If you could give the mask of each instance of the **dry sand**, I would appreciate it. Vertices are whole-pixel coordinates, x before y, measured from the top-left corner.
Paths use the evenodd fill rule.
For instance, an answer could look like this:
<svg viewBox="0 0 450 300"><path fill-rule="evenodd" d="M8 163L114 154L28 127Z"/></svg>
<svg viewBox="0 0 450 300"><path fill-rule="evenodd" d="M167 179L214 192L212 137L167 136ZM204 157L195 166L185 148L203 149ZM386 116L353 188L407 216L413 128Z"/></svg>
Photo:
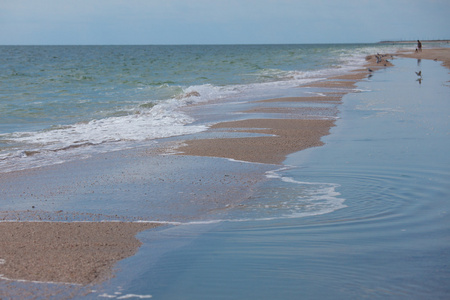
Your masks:
<svg viewBox="0 0 450 300"><path fill-rule="evenodd" d="M192 140L186 141L187 145L178 149L187 155L212 156L223 157L253 162L280 164L288 154L308 148L321 145L321 137L329 133L330 128L335 122L328 120L303 120L302 108L271 107L261 106L244 111L244 113L275 113L289 115L288 118L275 120L263 119L220 123L213 126L209 130L226 129L232 132L232 128L242 128L239 130L245 132L270 134L274 136L259 137ZM302 87L320 88L326 90L331 88L331 92L322 93L326 96L296 97L291 97L261 100L254 103L301 102L329 102L334 101L338 103L345 94L353 92L356 82L365 78L378 69L393 66L390 60L397 56L408 57L420 59L430 59L442 61L443 65L450 68L450 48L441 48L439 49L426 49L421 52L407 51L393 55L389 54L379 54L367 56L365 67L347 74L334 77L315 83L304 85ZM297 114L298 120L292 120L292 114ZM310 108L303 108L305 110Z"/></svg>
<svg viewBox="0 0 450 300"><path fill-rule="evenodd" d="M284 102L324 102L337 101L341 101L342 97L342 95L338 96L319 96L299 97L288 97L278 98L268 99L256 101L256 103L263 103Z"/></svg>
<svg viewBox="0 0 450 300"><path fill-rule="evenodd" d="M256 101L254 103L264 103L269 106L260 106L243 111L242 112L246 114L262 113L265 114L278 114L280 119L316 119L336 117L338 112L337 105L341 103L342 95L338 96L332 95L326 95L322 96L294 97L287 97L268 99ZM300 105L300 106L293 105L286 107L279 107L279 103L287 103L291 104L300 103L311 103L311 106ZM316 107L316 103L329 104L328 106L320 107Z"/></svg>
<svg viewBox="0 0 450 300"><path fill-rule="evenodd" d="M289 97L259 100L254 102L258 106L242 112L250 115L254 113L268 113L281 115L280 119L249 119L241 121L219 123L211 127L210 130L224 129L231 132L236 131L252 133L261 133L271 135L262 137L187 140L186 145L178 149L182 154L191 155L221 157L252 162L275 164L281 164L289 154L308 148L322 145L321 138L329 133L330 128L334 125L334 120L329 118L337 115L337 107L318 108L314 107L276 107L277 103L291 103L302 102L339 104L345 94L352 92L357 81L367 77L370 72L366 69L362 69L349 74L301 86L302 87L321 88L325 90L329 88L334 91L321 93L324 96ZM367 66L378 65L375 57L367 57ZM311 116L318 116L312 120ZM386 63L384 60L382 66Z"/></svg>
<svg viewBox="0 0 450 300"><path fill-rule="evenodd" d="M110 277L112 273L112 268L116 262L135 253L140 243L134 236L140 231L157 226L153 224L116 222L102 223L93 222L77 223L43 222L1 222L0 227L1 240L0 247L0 272L3 278L22 280L76 283L84 285L101 281ZM334 125L333 120L303 120L300 114L298 119L252 119L215 124L210 130L225 130L233 132L243 132L265 134L257 137L188 140L180 150L189 155L224 157L253 162L276 164L281 164L288 154L308 148L322 145L321 137L329 133L329 129ZM339 76L317 83L304 86L310 87L330 88L334 91L324 92L327 97L296 97L262 100L260 108L254 108L253 112L269 112L283 114L287 113L284 108L266 108L264 104L282 102L313 102L334 101L339 102L342 96L352 91L357 81L367 77L370 73L368 68L375 69L390 66L390 56L375 57L371 56L367 58L367 66L350 74ZM436 59L442 61L446 67L450 67L450 48L443 49L426 49L419 53L401 53L400 56L422 59Z"/></svg>
<svg viewBox="0 0 450 300"><path fill-rule="evenodd" d="M0 222L1 237L0 250L0 272L2 279L48 282L59 282L75 284L86 284L99 282L108 278L112 275L112 268L117 261L133 255L141 244L135 237L138 232L158 226L157 224L143 223L108 222L78 222L72 223L50 222Z"/></svg>
<svg viewBox="0 0 450 300"><path fill-rule="evenodd" d="M320 116L327 117L332 116L336 116L338 110L330 106L330 108L326 107L322 108L312 107L260 107L243 111L245 113L254 113L277 114L282 114L282 118L287 119L297 119L301 118L310 119L316 119L322 117Z"/></svg>
<svg viewBox="0 0 450 300"><path fill-rule="evenodd" d="M267 134L271 136L239 138L203 139L186 141L187 145L178 149L188 155L208 156L230 158L236 160L271 164L281 164L285 159L288 154L308 148L322 145L321 137L329 133L329 129L335 122L331 120L273 119L249 119L249 120L225 122L214 125L210 129L225 129L232 131Z"/></svg>
<svg viewBox="0 0 450 300"><path fill-rule="evenodd" d="M356 80L350 80L346 81L342 80L338 80L334 81L330 80L325 80L327 81L323 81L306 85L303 87L323 88L342 89L352 89L356 87Z"/></svg>
<svg viewBox="0 0 450 300"><path fill-rule="evenodd" d="M420 52L410 51L399 52L398 56L418 59L427 59L432 60L441 61L443 66L450 68L450 48L438 48L436 49L424 49Z"/></svg>

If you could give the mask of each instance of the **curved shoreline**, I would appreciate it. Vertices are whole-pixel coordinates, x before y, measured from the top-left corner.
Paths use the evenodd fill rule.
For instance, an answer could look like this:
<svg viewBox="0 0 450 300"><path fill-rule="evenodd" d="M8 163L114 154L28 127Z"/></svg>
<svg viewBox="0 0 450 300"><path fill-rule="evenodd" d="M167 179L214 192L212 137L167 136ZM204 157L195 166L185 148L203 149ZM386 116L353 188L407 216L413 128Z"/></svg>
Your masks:
<svg viewBox="0 0 450 300"><path fill-rule="evenodd" d="M179 148L181 155L188 155L222 157L253 162L276 164L281 164L287 155L305 149L322 145L321 138L329 133L330 128L335 125L333 121L317 118L312 120L302 115L301 110L307 110L303 107L298 108L294 107L287 108L281 105L268 107L263 105L268 103L299 102L308 102L312 103L331 102L340 103L344 95L355 92L356 83L370 76L372 72L387 67L393 66L391 60L398 56L419 59L429 59L442 62L445 67L450 68L450 48L439 48L435 49L425 49L421 52L403 51L394 54L370 55L365 58L367 62L363 68L339 76L335 76L315 83L299 86L303 88L318 88L328 90L323 96L304 97L304 96L270 99L255 101L254 103L259 105L251 110L240 112L246 114L250 117L245 120L217 123L207 131L213 131L219 128L224 129L230 132L237 131L233 128L240 128L240 132L253 133L263 133L273 135L265 137L232 138L218 139L198 139L185 141L186 145ZM275 121L269 118L259 119L252 119L250 113L266 113L277 114L281 117ZM309 108L308 116L318 112L318 108ZM309 124L314 121L313 130ZM337 107L333 113L337 114Z"/></svg>
<svg viewBox="0 0 450 300"><path fill-rule="evenodd" d="M0 222L0 232L7 241L0 244L0 273L2 278L47 282L67 282L84 285L100 282L111 277L113 266L120 260L135 254L141 243L134 237L138 232L156 227L161 224L114 222L103 223L99 222L71 223L47 222L40 226L33 222ZM253 102L255 107L242 113L248 114L249 119L244 120L218 123L207 131L224 130L230 132L248 133L250 137L242 138L205 139L185 140L187 145L179 148L183 153L178 155L213 156L270 164L281 164L287 155L307 148L321 145L321 137L327 135L334 124L333 119L307 119L301 113L302 109L308 109L313 112L321 112L318 108L311 107L285 108L284 103L316 103L325 102L334 104L327 111L328 116L337 113L338 105L345 94L354 92L355 83L366 78L370 73L367 68L376 69L385 67L383 62L377 64L375 56L370 56L366 67L346 75L329 78L318 83L301 86L305 88L319 88L328 92L324 96L265 99ZM438 60L442 62L446 67L450 69L450 48L442 49L425 49L419 53L398 53L393 56ZM266 114L276 118L251 118L253 114ZM50 263L48 259L54 257L58 264ZM255 133L263 136L254 137ZM282 143L283 147L278 146Z"/></svg>
<svg viewBox="0 0 450 300"><path fill-rule="evenodd" d="M366 56L366 63L363 68L339 76L331 77L317 82L299 86L299 88L318 88L326 92L320 96L304 96L268 99L254 100L255 107L250 110L239 112L247 115L248 119L235 121L218 123L210 127L206 132L210 132L219 129L229 132L262 133L271 136L238 138L222 138L186 140L185 145L178 148L180 155L188 155L220 157L243 161L272 164L281 164L289 154L309 148L323 145L320 138L329 134L330 128L334 126L334 120L338 112L337 105L341 102L344 95L355 92L356 83L370 75L369 69L376 69L393 66L387 59L393 58L389 53L377 59L376 55ZM252 113L265 113L277 116L276 120L270 117L253 119ZM326 108L316 108L315 104L324 102L336 104ZM311 107L296 107L295 103L311 103ZM287 109L284 104L292 104Z"/></svg>

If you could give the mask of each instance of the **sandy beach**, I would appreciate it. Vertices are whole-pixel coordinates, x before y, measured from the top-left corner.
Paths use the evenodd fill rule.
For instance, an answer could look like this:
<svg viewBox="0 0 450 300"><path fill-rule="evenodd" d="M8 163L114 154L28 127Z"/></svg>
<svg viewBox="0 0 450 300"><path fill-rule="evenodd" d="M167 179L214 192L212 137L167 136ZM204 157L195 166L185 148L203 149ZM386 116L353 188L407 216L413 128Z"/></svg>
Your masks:
<svg viewBox="0 0 450 300"><path fill-rule="evenodd" d="M397 55L400 57L405 57L417 59L422 59L433 60L442 62L442 65L448 68L450 68L450 59L449 48L438 48L436 49L423 49L422 51L418 52L413 51L407 52L401 52Z"/></svg>
<svg viewBox="0 0 450 300"><path fill-rule="evenodd" d="M357 70L349 74L333 77L314 83L302 85L303 88L321 88L325 93L321 96L288 97L284 98L267 99L254 101L261 106L241 112L249 115L249 119L242 121L219 123L208 129L212 131L219 129L223 130L265 134L271 136L244 138L210 139L199 139L186 141L187 145L179 148L180 154L221 157L252 162L276 164L281 164L288 154L309 148L322 145L321 138L329 133L330 128L335 125L332 119L320 119L321 109L312 107L308 108L303 107L295 108L275 107L284 102L294 103L299 102L323 103L339 103L344 95L353 91L356 86L356 82L365 78L370 75L372 69L376 69L393 66L389 59L393 56L385 54L378 58L374 55L367 57L365 68ZM270 113L280 115L279 119L251 119L251 113ZM337 107L325 109L330 117L336 116L338 111ZM305 120L305 112L309 115L317 115L316 120ZM263 106L270 103L276 105L271 107Z"/></svg>
<svg viewBox="0 0 450 300"><path fill-rule="evenodd" d="M100 282L109 278L113 266L118 261L134 254L141 244L134 236L139 232L159 225L146 223L104 222L76 222L72 223L52 222L1 222L0 229L2 240L0 244L1 262L1 279L49 282L58 282L76 284L86 284Z"/></svg>
<svg viewBox="0 0 450 300"><path fill-rule="evenodd" d="M292 114L294 110L299 120L283 118L277 120L263 119L250 119L243 121L220 123L213 126L209 130L223 129L246 132L270 134L272 136L260 137L216 139L199 139L186 141L187 146L179 148L182 153L188 155L213 156L230 158L240 160L263 163L280 164L288 154L308 148L322 145L320 138L328 133L334 122L329 120L302 120L300 111L306 109L302 108L296 110L292 109L268 107L263 106L244 112L249 113L262 112L284 114ZM330 89L330 92L323 97L294 97L260 100L259 103L306 102L325 102L334 101L339 102L345 94L351 92L357 81L366 78L375 70L382 68L393 66L391 60L396 56L420 59L430 59L442 61L445 66L450 67L450 48L428 49L416 53L412 51L395 54L381 54L371 55L366 58L367 63L364 68L345 75L333 77L316 83L304 85L303 87ZM337 97L335 93L340 93Z"/></svg>
<svg viewBox="0 0 450 300"><path fill-rule="evenodd" d="M396 56L441 61L445 67L450 68L450 48L425 49L421 52L406 52L378 57L374 55L367 57L367 65L361 69L345 75L334 77L301 87L321 88L325 96L297 97L262 99L253 102L254 107L242 112L247 118L237 121L221 122L210 127L205 134L221 132L236 133L240 137L214 138L204 138L201 133L194 139L185 139L181 147L177 148L177 155L186 156L220 157L249 162L281 165L289 154L305 149L323 145L321 138L329 133L334 124L333 118L321 118L313 119L304 117L311 114L336 116L338 112L338 105L345 94L353 92L357 82L370 76L371 72L386 67L392 66L391 59ZM0 246L0 273L2 279L47 282L59 282L86 285L100 282L113 276L114 265L119 261L136 253L140 243L135 237L138 232L155 228L158 224L124 222L76 222L72 223L54 222L16 222L9 220L0 224L2 242ZM284 103L333 103L333 108L301 107L291 108L280 105ZM261 118L259 114L268 114L268 118ZM253 114L258 114L258 118L253 118ZM302 114L306 109L309 114Z"/></svg>
<svg viewBox="0 0 450 300"><path fill-rule="evenodd" d="M237 160L262 163L275 164L281 164L288 154L304 149L322 145L320 138L329 133L329 128L333 125L333 121L327 120L302 120L280 119L253 119L249 120L220 123L211 127L211 130L218 129L223 129L244 132L265 134L270 136L243 138L209 139L203 139L187 141L188 146L185 146L178 149L184 154L192 155L207 156L230 158ZM273 112L278 112L274 108Z"/></svg>

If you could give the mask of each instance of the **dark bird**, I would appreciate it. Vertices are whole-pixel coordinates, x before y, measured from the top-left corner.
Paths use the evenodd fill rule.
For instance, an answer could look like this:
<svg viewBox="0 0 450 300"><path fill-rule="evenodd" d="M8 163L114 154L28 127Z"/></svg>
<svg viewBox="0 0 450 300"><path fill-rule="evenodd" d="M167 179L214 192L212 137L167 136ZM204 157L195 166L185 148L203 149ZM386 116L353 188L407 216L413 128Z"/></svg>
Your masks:
<svg viewBox="0 0 450 300"><path fill-rule="evenodd" d="M421 78L422 75L420 70L419 72L415 72L417 76L420 76Z"/></svg>
<svg viewBox="0 0 450 300"><path fill-rule="evenodd" d="M373 72L373 69L372 71L369 67L368 70L369 72Z"/></svg>

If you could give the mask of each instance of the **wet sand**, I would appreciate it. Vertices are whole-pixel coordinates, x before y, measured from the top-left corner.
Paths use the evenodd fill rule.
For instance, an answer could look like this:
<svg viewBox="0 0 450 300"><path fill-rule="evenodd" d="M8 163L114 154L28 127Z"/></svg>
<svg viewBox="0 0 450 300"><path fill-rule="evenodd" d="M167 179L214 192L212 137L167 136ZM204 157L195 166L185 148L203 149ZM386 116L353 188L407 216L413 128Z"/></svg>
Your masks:
<svg viewBox="0 0 450 300"><path fill-rule="evenodd" d="M187 145L179 148L182 153L187 155L210 156L223 157L253 162L277 164L281 164L288 154L308 148L323 145L320 140L322 136L329 134L329 130L335 123L331 120L305 120L305 114L300 113L309 109L308 115L314 115L314 110L319 115L319 108L302 108L268 107L263 105L268 103L297 102L309 102L313 103L330 102L340 102L343 96L348 93L353 92L357 82L371 75L371 73L379 69L393 66L391 60L396 56L423 59L430 59L442 61L444 66L450 67L450 47L440 49L426 49L421 52L407 51L396 54L378 54L367 56L365 67L348 74L337 76L321 81L301 86L305 88L319 88L329 92L321 93L325 96L297 97L291 97L259 100L254 102L262 105L242 112L249 114L249 120L221 123L212 126L209 130L225 129L229 131L235 131L239 127L241 132L261 133L273 135L264 137L231 138L223 139L199 139L186 141ZM268 113L286 115L278 120L262 119L251 119L251 113ZM298 120L292 120L294 114Z"/></svg>
<svg viewBox="0 0 450 300"><path fill-rule="evenodd" d="M39 294L38 299L71 292L87 291L115 275L117 262L135 254L141 244L135 236L140 231L153 229L160 224L142 223L140 221L159 220L175 225L169 221L185 222L196 221L195 217L226 209L227 205L235 205L251 196L252 186L264 180L264 174L271 166L231 162L219 159L165 155L147 148L133 149L99 155L79 161L33 169L1 174L0 197L4 211L0 211L0 234L2 238L0 245L0 298L21 299L30 294Z"/></svg>
<svg viewBox="0 0 450 300"><path fill-rule="evenodd" d="M332 103L339 104L345 94L353 92L357 81L367 78L371 73L370 69L374 69L393 66L387 59L391 59L392 55L380 55L379 57L373 56L367 56L365 68L340 76L333 77L317 82L300 86L303 88L319 88L324 92L317 96L288 97L258 100L254 102L256 107L241 112L248 115L248 120L220 123L213 126L208 130L213 131L220 129L232 132L263 133L271 136L257 137L214 139L203 139L187 140L186 145L178 149L182 154L187 155L222 157L251 162L274 164L281 164L289 154L309 148L323 145L321 138L329 133L330 128L334 125L334 118L338 112L338 108L334 106L323 108L313 107L318 103ZM253 113L279 114L279 119L252 119ZM281 103L311 103L311 107L282 107Z"/></svg>
<svg viewBox="0 0 450 300"><path fill-rule="evenodd" d="M329 133L330 128L335 125L333 119L337 114L337 108L307 108L303 107L297 108L276 107L263 105L270 103L296 102L327 103L334 102L339 103L344 95L351 92L355 92L356 83L368 77L374 71L378 69L393 66L390 61L394 57L389 54L377 54L366 57L365 67L347 74L333 77L320 81L300 86L304 88L318 88L325 92L318 96L290 97L258 100L253 103L258 104L260 102L261 106L247 110L241 112L249 115L249 119L244 121L229 122L216 124L209 129L213 131L219 128L233 132L232 128L241 128L241 132L262 133L273 135L268 137L229 138L225 139L199 139L186 141L186 146L178 148L183 154L190 155L222 157L252 162L276 164L281 164L287 155L308 148L322 145L321 138ZM268 119L251 119L252 113L263 113L285 115L276 121ZM316 116L316 120L310 120L311 116ZM320 118L325 115L325 119Z"/></svg>
<svg viewBox="0 0 450 300"><path fill-rule="evenodd" d="M0 274L5 278L20 280L65 282L84 285L102 281L112 276L112 269L116 262L135 253L140 244L134 236L140 231L155 227L155 224L117 222L101 223L97 222L73 223L48 222L44 223L19 222L2 222L0 226L0 232L3 240L0 246ZM289 154L308 148L322 145L321 137L328 134L334 123L334 119L306 119L300 112L303 108L287 109L281 103L309 103L332 102L339 103L343 95L352 92L356 82L370 75L370 71L389 66L391 56L384 56L380 59L370 55L367 60L367 66L355 72L301 87L319 88L323 90L323 96L264 99L254 102L255 107L245 112L249 118L242 120L218 123L210 128L208 132L248 133L248 138L237 137L208 139L199 134L196 139L184 140L185 145L177 149L181 155L222 157L238 160L268 164L281 164ZM444 62L445 66L449 67L450 49L424 50L420 53L402 53L398 55L420 59L436 59ZM278 118L252 118L252 113L277 114ZM313 111L319 112L319 108L307 108Z"/></svg>

